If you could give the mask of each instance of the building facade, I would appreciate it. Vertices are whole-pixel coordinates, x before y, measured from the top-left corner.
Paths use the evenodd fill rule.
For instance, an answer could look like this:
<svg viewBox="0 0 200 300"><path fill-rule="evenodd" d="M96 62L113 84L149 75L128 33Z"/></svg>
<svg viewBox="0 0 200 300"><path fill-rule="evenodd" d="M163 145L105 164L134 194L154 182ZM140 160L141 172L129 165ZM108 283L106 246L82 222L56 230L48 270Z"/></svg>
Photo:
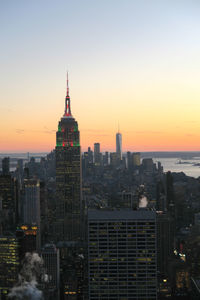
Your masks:
<svg viewBox="0 0 200 300"><path fill-rule="evenodd" d="M106 300L110 299L117 300L128 299L157 300L157 264L156 259L157 255L156 246L156 216L155 212L144 209L139 209L138 211L128 210L117 210L113 211L103 210L88 211L88 272L89 300Z"/></svg>
<svg viewBox="0 0 200 300"><path fill-rule="evenodd" d="M67 94L65 100L65 112L58 125L58 130L56 134L56 204L57 202L56 211L56 225L55 232L57 241L75 241L81 239L81 214L82 208L81 185L82 187L81 178L81 154L78 124L71 113L68 80L67 81Z"/></svg>
<svg viewBox="0 0 200 300"><path fill-rule="evenodd" d="M122 160L122 137L121 133L118 132L116 135L116 152L120 160Z"/></svg>
<svg viewBox="0 0 200 300"><path fill-rule="evenodd" d="M43 258L44 264L45 273L48 275L47 280L44 279L45 284L43 289L47 299L54 296L54 299L59 299L59 294L60 274L59 267L60 263L59 258L59 251L54 244L45 244L45 245L41 250L41 257Z"/></svg>
<svg viewBox="0 0 200 300"><path fill-rule="evenodd" d="M95 165L100 165L101 163L101 156L100 147L100 143L94 143L94 161Z"/></svg>
<svg viewBox="0 0 200 300"><path fill-rule="evenodd" d="M23 216L24 216L23 220L24 224L29 224L27 225L36 224L39 226L40 226L40 184L39 180L33 179L25 179L24 182L24 195L23 212Z"/></svg>
<svg viewBox="0 0 200 300"><path fill-rule="evenodd" d="M19 244L17 238L13 236L0 236L0 299L8 299L8 294L10 289L16 284L18 279L19 265Z"/></svg>

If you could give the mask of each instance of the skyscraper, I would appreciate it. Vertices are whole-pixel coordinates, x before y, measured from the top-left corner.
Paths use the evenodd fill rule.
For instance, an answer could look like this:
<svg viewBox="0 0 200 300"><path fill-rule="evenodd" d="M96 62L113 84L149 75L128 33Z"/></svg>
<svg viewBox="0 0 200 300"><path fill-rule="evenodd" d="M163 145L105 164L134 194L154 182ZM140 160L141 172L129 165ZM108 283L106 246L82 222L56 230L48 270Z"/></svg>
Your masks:
<svg viewBox="0 0 200 300"><path fill-rule="evenodd" d="M19 243L16 237L14 236L0 236L0 299L9 299L7 298L10 288L11 288L17 283L17 279L19 270Z"/></svg>
<svg viewBox="0 0 200 300"><path fill-rule="evenodd" d="M40 184L39 180L35 179L24 179L23 196L24 199L23 204L23 222L25 226L22 228L24 231L25 235L27 235L27 241L33 239L36 243L36 249L40 249L41 242L40 225ZM31 249L34 249L35 245L34 247Z"/></svg>
<svg viewBox="0 0 200 300"><path fill-rule="evenodd" d="M44 284L44 289L45 299L51 299L54 297L55 299L59 299L59 286L60 280L59 275L60 277L59 268L59 263L60 265L59 258L59 251L54 244L45 244L43 248L41 249L41 253L42 259L43 257L45 271L48 275L48 279Z"/></svg>
<svg viewBox="0 0 200 300"><path fill-rule="evenodd" d="M100 147L100 143L94 143L94 161L95 165L100 165L101 163L101 156Z"/></svg>
<svg viewBox="0 0 200 300"><path fill-rule="evenodd" d="M56 210L56 240L65 241L75 241L81 239L81 232L80 228L82 203L81 205L81 165L80 146L78 124L74 117L73 117L71 113L68 80L67 76L67 94L65 100L65 109L64 114L58 125L58 130L56 134L56 201L57 205Z"/></svg>
<svg viewBox="0 0 200 300"><path fill-rule="evenodd" d="M15 178L14 177L13 179L11 175L0 175L0 209L2 216L0 222L0 227L1 227L0 231L2 230L4 231L13 230L18 219L18 201L17 186L17 182Z"/></svg>
<svg viewBox="0 0 200 300"><path fill-rule="evenodd" d="M117 134L116 132L116 152L120 160L122 160L122 136L120 132L119 134L119 130Z"/></svg>
<svg viewBox="0 0 200 300"><path fill-rule="evenodd" d="M2 171L3 175L8 175L10 171L10 158L8 157L4 157L2 160Z"/></svg>
<svg viewBox="0 0 200 300"><path fill-rule="evenodd" d="M23 213L23 218L24 224L31 225L36 223L39 227L40 225L40 184L39 180L33 179L25 179L24 182L24 194Z"/></svg>
<svg viewBox="0 0 200 300"><path fill-rule="evenodd" d="M117 300L130 299L153 300L157 300L157 265L156 258L157 254L156 245L156 213L145 209L140 209L136 211L130 210L120 210L112 211L106 210L92 210L88 212L88 270L89 300L106 300L110 299Z"/></svg>

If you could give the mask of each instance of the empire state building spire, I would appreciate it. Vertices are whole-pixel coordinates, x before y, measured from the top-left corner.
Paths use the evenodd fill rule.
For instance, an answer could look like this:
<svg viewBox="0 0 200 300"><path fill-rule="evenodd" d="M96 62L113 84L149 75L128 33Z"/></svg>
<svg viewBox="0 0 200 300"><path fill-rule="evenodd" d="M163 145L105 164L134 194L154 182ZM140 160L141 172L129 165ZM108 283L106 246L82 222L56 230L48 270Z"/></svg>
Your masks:
<svg viewBox="0 0 200 300"><path fill-rule="evenodd" d="M65 110L64 117L72 117L70 105L69 89L68 76L68 71L67 73L67 92L65 100Z"/></svg>

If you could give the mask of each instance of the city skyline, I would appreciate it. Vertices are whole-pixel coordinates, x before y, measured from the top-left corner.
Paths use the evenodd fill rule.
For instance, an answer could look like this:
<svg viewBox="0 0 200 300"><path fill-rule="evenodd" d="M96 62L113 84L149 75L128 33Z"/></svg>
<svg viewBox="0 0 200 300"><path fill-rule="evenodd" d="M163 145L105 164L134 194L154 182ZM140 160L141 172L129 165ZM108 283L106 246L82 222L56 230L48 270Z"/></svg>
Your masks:
<svg viewBox="0 0 200 300"><path fill-rule="evenodd" d="M169 1L165 2L151 1L127 1L123 3L114 1L94 3L90 1L73 3L59 0L56 4L52 1L28 3L21 1L17 3L2 1L0 14L2 39L1 56L1 85L1 117L0 152L7 152L48 152L54 149L57 121L62 112L66 86L66 71L69 70L70 90L73 111L79 121L81 147L83 152L95 143L100 143L102 151L114 151L117 126L119 120L123 137L123 151L198 151L200 147L200 123L198 113L200 109L199 99L200 89L198 82L200 71L199 49L200 45L198 38L200 30L199 10L200 4L196 1Z"/></svg>

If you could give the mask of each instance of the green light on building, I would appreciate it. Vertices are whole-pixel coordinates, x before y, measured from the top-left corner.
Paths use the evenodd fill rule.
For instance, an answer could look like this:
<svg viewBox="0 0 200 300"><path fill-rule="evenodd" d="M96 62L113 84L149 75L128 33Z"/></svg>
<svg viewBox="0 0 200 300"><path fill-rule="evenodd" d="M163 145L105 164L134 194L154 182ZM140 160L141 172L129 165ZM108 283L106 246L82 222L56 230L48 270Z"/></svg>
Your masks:
<svg viewBox="0 0 200 300"><path fill-rule="evenodd" d="M56 146L61 147L62 145L62 143L57 143Z"/></svg>

